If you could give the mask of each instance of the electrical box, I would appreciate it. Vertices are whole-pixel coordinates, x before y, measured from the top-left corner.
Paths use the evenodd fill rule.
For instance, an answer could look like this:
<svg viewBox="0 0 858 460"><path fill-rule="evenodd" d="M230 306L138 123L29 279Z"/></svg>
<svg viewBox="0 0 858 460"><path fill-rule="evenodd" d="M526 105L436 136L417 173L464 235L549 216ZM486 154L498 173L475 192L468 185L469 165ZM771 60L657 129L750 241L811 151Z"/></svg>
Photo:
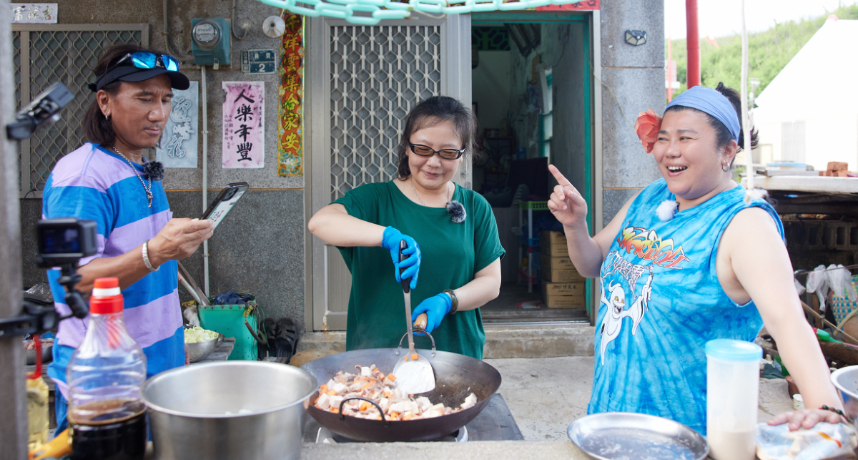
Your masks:
<svg viewBox="0 0 858 460"><path fill-rule="evenodd" d="M204 19L196 18L192 20L192 28L191 32L192 42L192 52L195 65L214 65L216 69L219 64L230 65L230 24L226 18L212 18Z"/></svg>

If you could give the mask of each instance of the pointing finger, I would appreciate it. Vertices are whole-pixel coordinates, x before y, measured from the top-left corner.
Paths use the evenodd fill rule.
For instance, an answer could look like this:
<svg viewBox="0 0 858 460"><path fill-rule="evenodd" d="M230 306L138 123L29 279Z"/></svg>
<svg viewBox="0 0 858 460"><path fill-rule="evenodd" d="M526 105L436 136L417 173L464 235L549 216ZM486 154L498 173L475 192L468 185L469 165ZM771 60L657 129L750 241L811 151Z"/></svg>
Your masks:
<svg viewBox="0 0 858 460"><path fill-rule="evenodd" d="M549 165L549 170L558 182L559 185L564 186L570 186L572 185L554 165Z"/></svg>

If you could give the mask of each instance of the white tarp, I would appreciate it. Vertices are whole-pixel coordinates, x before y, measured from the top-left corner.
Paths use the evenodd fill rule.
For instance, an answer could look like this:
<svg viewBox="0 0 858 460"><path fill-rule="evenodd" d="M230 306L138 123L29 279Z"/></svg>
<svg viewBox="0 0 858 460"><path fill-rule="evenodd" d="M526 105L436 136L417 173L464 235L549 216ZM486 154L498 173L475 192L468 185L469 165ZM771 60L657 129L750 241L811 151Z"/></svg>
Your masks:
<svg viewBox="0 0 858 460"><path fill-rule="evenodd" d="M842 114L858 113L858 86L855 81L858 74L858 44L855 40L858 35L858 20L827 20L820 29L793 58L756 99L757 108L754 112L754 120L759 125L764 124L796 121Z"/></svg>

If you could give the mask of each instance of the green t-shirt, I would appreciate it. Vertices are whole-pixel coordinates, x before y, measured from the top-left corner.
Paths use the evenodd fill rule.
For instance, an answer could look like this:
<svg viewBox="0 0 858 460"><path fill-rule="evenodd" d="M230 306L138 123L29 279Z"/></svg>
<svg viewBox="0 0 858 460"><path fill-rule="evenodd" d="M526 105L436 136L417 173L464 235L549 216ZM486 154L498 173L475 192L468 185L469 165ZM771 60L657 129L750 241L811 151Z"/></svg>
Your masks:
<svg viewBox="0 0 858 460"><path fill-rule="evenodd" d="M475 192L456 186L453 199L463 204L468 216L463 223L453 223L445 208L424 207L411 201L391 182L361 185L333 203L343 204L350 216L386 227L390 226L415 239L421 249L421 264L416 288L411 291L412 310L425 299L440 293L445 289L457 289L472 281L477 273L506 253L500 243L494 216L487 201ZM381 247L346 247L339 249L353 277L347 317L347 350L374 348L395 348L406 331L402 285L396 282L390 251ZM485 339L479 308L446 316L432 334L438 349L482 359ZM414 336L416 348L430 349L432 345L427 337Z"/></svg>

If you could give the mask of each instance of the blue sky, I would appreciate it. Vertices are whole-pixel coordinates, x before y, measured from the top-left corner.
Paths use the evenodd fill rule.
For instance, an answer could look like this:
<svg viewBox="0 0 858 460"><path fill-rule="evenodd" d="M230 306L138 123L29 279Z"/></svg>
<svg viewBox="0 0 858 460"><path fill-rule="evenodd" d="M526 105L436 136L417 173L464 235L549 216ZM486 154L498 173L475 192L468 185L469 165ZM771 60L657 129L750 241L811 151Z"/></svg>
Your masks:
<svg viewBox="0 0 858 460"><path fill-rule="evenodd" d="M833 11L840 5L858 4L858 0L745 0L746 10L746 26L751 33L768 29L776 22L783 22L824 15L828 11ZM702 38L708 32L712 38L732 35L741 31L741 0L698 0L698 14L699 30ZM664 0L665 16L665 38L681 39L686 37L685 0Z"/></svg>

